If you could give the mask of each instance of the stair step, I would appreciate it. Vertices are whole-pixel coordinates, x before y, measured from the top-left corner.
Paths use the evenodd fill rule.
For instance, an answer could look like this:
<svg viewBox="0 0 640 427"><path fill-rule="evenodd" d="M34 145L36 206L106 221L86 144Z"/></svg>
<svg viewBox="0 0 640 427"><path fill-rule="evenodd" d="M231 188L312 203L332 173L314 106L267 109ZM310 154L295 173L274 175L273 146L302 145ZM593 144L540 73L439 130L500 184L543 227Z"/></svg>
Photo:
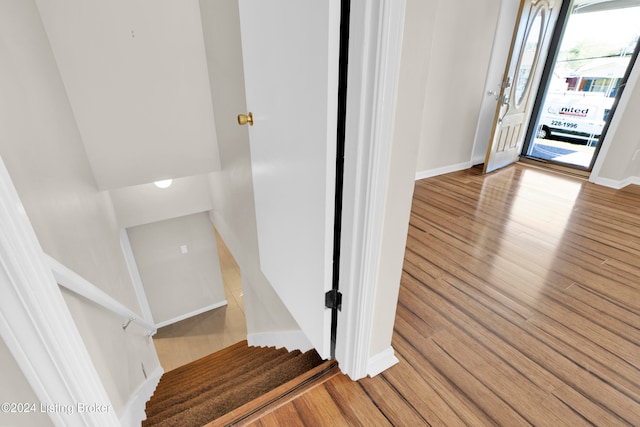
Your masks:
<svg viewBox="0 0 640 427"><path fill-rule="evenodd" d="M182 390L163 399L163 407L161 411L152 414L148 413L148 421L163 424L159 421L164 421L169 425L182 425L173 417L188 417L192 419L198 418L197 413L202 412L214 413L223 410L231 409L238 400L244 398L244 394L237 396L232 393L234 387L244 386L255 383L251 380L260 374L274 370L278 370L279 366L287 366L292 358L287 352L278 357L263 361L254 358L252 369L241 373L236 370L223 373L213 380L210 385L200 382L194 385L189 382L189 389ZM199 424L201 425L211 420L210 418Z"/></svg>
<svg viewBox="0 0 640 427"><path fill-rule="evenodd" d="M203 357L183 366L178 367L165 373L163 377L166 378L170 378L175 376L179 377L188 372L192 372L200 367L204 365L213 366L212 364L217 364L232 363L240 358L253 354L253 350L256 347L249 347L247 341L245 340L232 345L232 346L222 349L212 354Z"/></svg>
<svg viewBox="0 0 640 427"><path fill-rule="evenodd" d="M147 418L143 423L144 427L183 426L201 426L251 400L257 398L275 388L280 388L283 381L289 381L323 363L315 351L310 351L303 354L299 351L288 352L284 349L279 349L264 347L251 347L244 341L166 373L161 379L153 396L147 404Z"/></svg>
<svg viewBox="0 0 640 427"><path fill-rule="evenodd" d="M232 411L213 421L202 427L223 427L249 423L274 410L284 405L298 397L308 390L322 384L341 372L335 360L327 360L321 364L291 380Z"/></svg>
<svg viewBox="0 0 640 427"><path fill-rule="evenodd" d="M215 363L210 366L206 364L197 367L196 369L183 371L181 375L173 376L166 379L163 377L154 395L155 399L163 399L167 394L175 398L176 394L175 389L182 384L188 383L193 392L202 392L214 388L223 383L231 380L241 375L249 369L257 369L260 364L267 366L275 360L295 356L287 354L286 350L277 350L265 351L259 348L256 349L249 353L243 352L241 357L226 364Z"/></svg>

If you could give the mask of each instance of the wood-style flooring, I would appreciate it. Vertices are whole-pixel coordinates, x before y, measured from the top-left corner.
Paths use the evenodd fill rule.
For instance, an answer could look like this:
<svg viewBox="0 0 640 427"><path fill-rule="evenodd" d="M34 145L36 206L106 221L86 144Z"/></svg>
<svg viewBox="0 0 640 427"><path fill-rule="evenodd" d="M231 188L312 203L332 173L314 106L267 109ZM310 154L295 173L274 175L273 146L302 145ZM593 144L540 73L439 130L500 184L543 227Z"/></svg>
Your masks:
<svg viewBox="0 0 640 427"><path fill-rule="evenodd" d="M320 426L343 425L382 426L441 426L528 425L551 426L640 426L640 188L632 186L616 191L578 179L522 165L515 165L486 176L474 169L422 180L416 184L393 342L400 363L377 376L354 382L339 374L253 423L262 426Z"/></svg>

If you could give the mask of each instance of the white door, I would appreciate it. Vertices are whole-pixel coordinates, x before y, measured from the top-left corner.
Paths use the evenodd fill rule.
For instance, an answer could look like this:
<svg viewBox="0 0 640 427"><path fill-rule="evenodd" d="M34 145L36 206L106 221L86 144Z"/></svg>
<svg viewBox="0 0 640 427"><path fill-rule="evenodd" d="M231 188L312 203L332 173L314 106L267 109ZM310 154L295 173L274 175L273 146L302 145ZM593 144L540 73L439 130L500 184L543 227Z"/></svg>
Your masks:
<svg viewBox="0 0 640 427"><path fill-rule="evenodd" d="M515 31L511 49L510 59L506 67L498 105L494 121L492 137L484 165L484 172L489 172L505 166L518 160L524 140L540 78L545 62L554 26L563 0L522 0L519 21Z"/></svg>
<svg viewBox="0 0 640 427"><path fill-rule="evenodd" d="M340 0L240 0L240 18L247 106L254 120L249 129L261 269L310 341L323 358L330 357L330 333L331 311L324 307L324 292L331 290L332 274L338 83Z"/></svg>

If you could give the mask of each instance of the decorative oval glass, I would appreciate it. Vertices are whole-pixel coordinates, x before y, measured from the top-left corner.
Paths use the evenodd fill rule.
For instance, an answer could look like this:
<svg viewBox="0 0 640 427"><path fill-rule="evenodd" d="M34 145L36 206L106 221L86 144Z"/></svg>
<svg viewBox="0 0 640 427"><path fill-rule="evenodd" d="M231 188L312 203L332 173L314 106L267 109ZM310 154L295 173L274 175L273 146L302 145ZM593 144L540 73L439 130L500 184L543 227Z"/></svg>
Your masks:
<svg viewBox="0 0 640 427"><path fill-rule="evenodd" d="M526 98L527 90L530 84L532 70L536 64L542 40L546 9L541 6L537 11L531 25L528 30L525 43L521 53L518 70L515 79L514 95L515 102L515 106L519 107Z"/></svg>

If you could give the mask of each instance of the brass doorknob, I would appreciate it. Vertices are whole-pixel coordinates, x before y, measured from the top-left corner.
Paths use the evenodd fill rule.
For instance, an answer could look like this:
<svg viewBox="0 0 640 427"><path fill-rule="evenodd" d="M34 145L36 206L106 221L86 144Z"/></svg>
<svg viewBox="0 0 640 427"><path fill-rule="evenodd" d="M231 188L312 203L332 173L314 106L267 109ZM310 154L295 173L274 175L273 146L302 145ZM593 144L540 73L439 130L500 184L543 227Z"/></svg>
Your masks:
<svg viewBox="0 0 640 427"><path fill-rule="evenodd" d="M246 125L247 123L251 126L253 126L254 122L252 113L250 111L247 115L241 114L240 113L237 117L237 121L239 125Z"/></svg>

